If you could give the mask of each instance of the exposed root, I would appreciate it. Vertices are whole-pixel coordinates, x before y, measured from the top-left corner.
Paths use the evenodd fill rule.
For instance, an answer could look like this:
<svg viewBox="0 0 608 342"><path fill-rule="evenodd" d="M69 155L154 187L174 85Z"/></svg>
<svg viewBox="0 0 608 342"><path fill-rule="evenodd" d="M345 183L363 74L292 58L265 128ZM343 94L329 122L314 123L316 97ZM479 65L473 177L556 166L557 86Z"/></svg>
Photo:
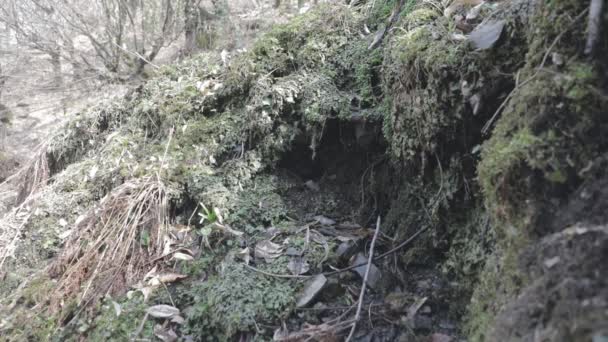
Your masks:
<svg viewBox="0 0 608 342"><path fill-rule="evenodd" d="M51 276L59 278L56 290L51 299L51 308L59 308L65 299L80 297L78 304L90 304L106 294L113 294L121 292L127 287L140 280L149 269L149 261L163 255L163 239L167 232L168 222L168 211L167 188L157 177L147 177L130 181L116 188L104 198L79 221L60 255L51 267L50 272Z"/></svg>

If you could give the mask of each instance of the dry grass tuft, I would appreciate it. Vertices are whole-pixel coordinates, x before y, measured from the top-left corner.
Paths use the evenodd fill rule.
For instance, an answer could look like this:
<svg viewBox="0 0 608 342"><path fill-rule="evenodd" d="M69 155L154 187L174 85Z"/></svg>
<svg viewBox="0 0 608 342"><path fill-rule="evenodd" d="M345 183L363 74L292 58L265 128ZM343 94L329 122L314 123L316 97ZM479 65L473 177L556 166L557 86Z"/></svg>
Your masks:
<svg viewBox="0 0 608 342"><path fill-rule="evenodd" d="M132 180L116 188L104 198L82 218L78 220L71 235L62 252L50 268L50 276L59 278L55 292L51 299L51 308L61 308L64 300L79 297L78 304L89 304L108 294L122 293L127 287L139 281L150 268L151 261L163 255L163 239L167 232L168 224L168 208L167 189L162 181L157 177L150 176L145 178Z"/></svg>
<svg viewBox="0 0 608 342"><path fill-rule="evenodd" d="M0 196L7 196L13 192L13 188L17 187L17 193L15 205L19 206L29 201L31 197L35 194L47 184L50 177L50 172L47 155L47 144L43 143L36 148L36 152L31 160L11 176L7 178L0 185Z"/></svg>

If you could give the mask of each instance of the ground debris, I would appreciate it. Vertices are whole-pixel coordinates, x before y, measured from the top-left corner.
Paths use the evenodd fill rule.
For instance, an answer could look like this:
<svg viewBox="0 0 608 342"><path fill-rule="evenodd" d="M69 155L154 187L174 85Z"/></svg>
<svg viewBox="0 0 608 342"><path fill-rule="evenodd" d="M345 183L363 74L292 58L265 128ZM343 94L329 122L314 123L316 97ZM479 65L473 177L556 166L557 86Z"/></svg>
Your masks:
<svg viewBox="0 0 608 342"><path fill-rule="evenodd" d="M319 294L323 289L326 283L327 283L327 279L324 275L320 274L315 276L309 280L300 294L298 298L296 306L300 308L310 305L312 302Z"/></svg>

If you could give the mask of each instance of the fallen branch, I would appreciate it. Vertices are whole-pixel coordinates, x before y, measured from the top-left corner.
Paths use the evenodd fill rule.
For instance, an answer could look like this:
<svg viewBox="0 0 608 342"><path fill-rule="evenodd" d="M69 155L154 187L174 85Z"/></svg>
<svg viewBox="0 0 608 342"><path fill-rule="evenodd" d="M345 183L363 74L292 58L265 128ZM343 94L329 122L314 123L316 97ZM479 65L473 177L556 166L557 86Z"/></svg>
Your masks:
<svg viewBox="0 0 608 342"><path fill-rule="evenodd" d="M345 341L349 342L353 336L356 330L357 323L360 318L361 309L363 304L364 297L371 264L373 257L374 249L378 234L380 230L380 226L381 220L380 216L378 216L376 227L372 241L370 247L368 259L368 265L366 269L361 288L360 297L359 295L357 309L354 320L352 324L351 329L347 338Z"/></svg>

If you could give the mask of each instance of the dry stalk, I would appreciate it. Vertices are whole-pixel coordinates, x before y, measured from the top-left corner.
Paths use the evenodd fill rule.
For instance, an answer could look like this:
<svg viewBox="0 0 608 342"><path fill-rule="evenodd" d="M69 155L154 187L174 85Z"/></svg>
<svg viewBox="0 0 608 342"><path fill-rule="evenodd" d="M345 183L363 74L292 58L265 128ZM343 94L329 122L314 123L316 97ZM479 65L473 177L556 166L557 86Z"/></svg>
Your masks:
<svg viewBox="0 0 608 342"><path fill-rule="evenodd" d="M102 199L96 208L91 209L80 223L65 246L63 251L51 268L51 275L60 277L58 283L52 304L59 304L65 298L80 296L79 305L83 303L91 303L107 293L118 293L138 281L148 268L149 260L159 257L163 251L163 236L167 234L168 219L168 207L167 190L163 182L156 177L149 176L141 179L132 180L116 188L108 195Z"/></svg>
<svg viewBox="0 0 608 342"><path fill-rule="evenodd" d="M371 264L373 259L374 249L378 234L380 230L380 226L381 220L380 215L377 220L376 228L374 234L370 247L368 259L368 265L365 272L364 277L362 282L360 295L358 299L358 303L356 312L352 324L350 332L345 341L348 342L351 340L355 333L357 324L359 320L362 307L369 274Z"/></svg>
<svg viewBox="0 0 608 342"><path fill-rule="evenodd" d="M36 147L36 152L34 156L26 165L19 169L16 173L9 177L0 184L0 193L13 193L8 189L10 189L16 186L18 194L15 203L18 206L30 201L31 197L44 187L47 183L50 177L50 173L47 156L47 151L48 145L44 143Z"/></svg>

